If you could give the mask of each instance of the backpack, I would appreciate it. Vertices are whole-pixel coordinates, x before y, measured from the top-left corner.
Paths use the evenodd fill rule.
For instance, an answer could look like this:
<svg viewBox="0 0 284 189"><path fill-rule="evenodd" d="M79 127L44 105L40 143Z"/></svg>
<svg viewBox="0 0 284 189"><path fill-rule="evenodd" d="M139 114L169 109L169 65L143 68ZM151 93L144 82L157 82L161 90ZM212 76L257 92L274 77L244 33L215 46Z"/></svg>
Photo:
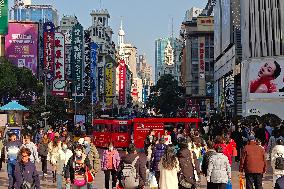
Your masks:
<svg viewBox="0 0 284 189"><path fill-rule="evenodd" d="M276 157L275 165L275 169L282 170L284 170L284 161L283 154L280 154L279 156L279 153L277 159Z"/></svg>
<svg viewBox="0 0 284 189"><path fill-rule="evenodd" d="M123 163L122 178L122 182L123 188L128 189L134 189L138 187L139 185L139 179L137 178L137 174L135 166L136 163L139 158L139 156L137 156L131 164Z"/></svg>

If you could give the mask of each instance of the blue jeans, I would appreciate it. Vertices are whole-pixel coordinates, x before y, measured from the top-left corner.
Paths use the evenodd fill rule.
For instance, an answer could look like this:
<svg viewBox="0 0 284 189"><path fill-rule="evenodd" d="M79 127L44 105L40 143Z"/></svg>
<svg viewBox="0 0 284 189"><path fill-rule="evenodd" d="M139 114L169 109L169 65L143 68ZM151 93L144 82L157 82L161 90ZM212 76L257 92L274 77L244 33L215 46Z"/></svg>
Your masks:
<svg viewBox="0 0 284 189"><path fill-rule="evenodd" d="M9 181L9 188L12 188L14 184L15 179L14 178L15 163L16 162L11 161L13 162L8 162L7 165L7 170Z"/></svg>
<svg viewBox="0 0 284 189"><path fill-rule="evenodd" d="M62 189L62 175L60 174L56 174L57 188L58 189Z"/></svg>

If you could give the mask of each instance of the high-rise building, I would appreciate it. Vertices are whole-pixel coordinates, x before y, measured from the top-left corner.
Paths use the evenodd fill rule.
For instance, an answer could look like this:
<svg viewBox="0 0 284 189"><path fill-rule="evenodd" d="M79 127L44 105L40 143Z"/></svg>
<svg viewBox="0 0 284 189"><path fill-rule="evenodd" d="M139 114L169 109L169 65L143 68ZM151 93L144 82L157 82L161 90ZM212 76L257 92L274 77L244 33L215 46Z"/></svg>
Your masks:
<svg viewBox="0 0 284 189"><path fill-rule="evenodd" d="M240 22L241 17L240 10L240 0L215 0L214 11L214 26L215 30L214 37L214 57L215 61L214 70L214 105L216 109L220 112L224 112L226 116L231 117L238 115L242 115L242 105L241 82L240 65L242 58L241 33Z"/></svg>
<svg viewBox="0 0 284 189"><path fill-rule="evenodd" d="M282 35L284 28L284 1L278 1L263 0L257 1L250 1L240 0L241 4L241 32L242 52L241 75L242 102L243 116L254 115L275 114L283 119L284 117L283 107L284 103L284 57L284 36Z"/></svg>
<svg viewBox="0 0 284 189"><path fill-rule="evenodd" d="M115 102L116 104L115 97L115 92L116 70L117 64L115 44L112 40L113 31L109 25L109 21L110 15L107 10L93 10L90 14L92 18L92 26L89 28L91 39L94 42L98 45L97 65L96 70L96 82L97 90L96 92L98 101L102 104L103 109L108 108L112 108Z"/></svg>
<svg viewBox="0 0 284 189"><path fill-rule="evenodd" d="M182 46L183 44L181 40L173 37L168 37L170 38L161 38L156 40L155 43L155 82L157 82L162 75L169 74L173 75L176 80L180 83L181 77L180 72L181 60L180 56L182 51Z"/></svg>
<svg viewBox="0 0 284 189"><path fill-rule="evenodd" d="M54 26L58 26L58 20L59 16L58 15L58 11L51 5L33 5L29 3L19 3L17 2L13 8L12 6L12 9L10 17L11 20L20 21L25 21L42 22L40 23L47 22L52 22L56 25Z"/></svg>
<svg viewBox="0 0 284 189"><path fill-rule="evenodd" d="M205 14L209 11L204 9L201 14L197 15L197 17L192 17L192 20L187 21L183 23L181 32L181 36L184 42L184 48L182 52L182 69L183 67L182 76L182 83L186 90L186 97L187 101L186 106L188 112L199 112L200 116L204 117L205 115L209 115L211 109L213 109L213 94L214 96L213 88L214 76L213 78L214 70L214 20L213 16Z"/></svg>

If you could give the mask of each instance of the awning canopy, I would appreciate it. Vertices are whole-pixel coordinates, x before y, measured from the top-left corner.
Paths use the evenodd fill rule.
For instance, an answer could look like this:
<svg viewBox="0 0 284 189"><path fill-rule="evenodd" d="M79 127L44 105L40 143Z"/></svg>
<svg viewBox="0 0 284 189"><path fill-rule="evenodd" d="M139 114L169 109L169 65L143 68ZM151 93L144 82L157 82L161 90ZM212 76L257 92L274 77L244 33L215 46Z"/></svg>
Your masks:
<svg viewBox="0 0 284 189"><path fill-rule="evenodd" d="M20 105L17 101L13 100L12 101L5 105L1 107L0 106L0 110L5 111L27 111L28 109L22 105Z"/></svg>

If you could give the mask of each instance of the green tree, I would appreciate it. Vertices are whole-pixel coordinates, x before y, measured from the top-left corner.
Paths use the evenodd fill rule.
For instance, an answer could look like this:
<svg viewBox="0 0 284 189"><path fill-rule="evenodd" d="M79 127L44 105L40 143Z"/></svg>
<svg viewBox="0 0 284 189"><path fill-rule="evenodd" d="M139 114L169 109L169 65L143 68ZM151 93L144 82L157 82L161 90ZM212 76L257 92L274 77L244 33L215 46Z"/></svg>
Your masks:
<svg viewBox="0 0 284 189"><path fill-rule="evenodd" d="M151 88L151 93L147 102L147 107L150 108L155 108L157 113L163 114L165 116L170 116L171 113L174 113L174 116L177 111L178 107L183 107L185 103L184 96L184 88L178 86L178 81L174 79L173 75L167 74L162 76L161 76L156 85Z"/></svg>
<svg viewBox="0 0 284 189"><path fill-rule="evenodd" d="M0 61L0 99L14 98L18 99L24 105L31 105L33 98L41 96L43 89L43 84L37 80L36 76L34 76L30 70L26 68L19 68L14 65L7 60L8 59L1 58Z"/></svg>
<svg viewBox="0 0 284 189"><path fill-rule="evenodd" d="M48 119L48 123L51 124L55 123L56 121L65 120L66 118L66 105L64 101L60 98L55 96L48 95L47 98L47 105L45 108L44 102L44 98L40 98L30 107L30 111L29 122L31 123L35 123L39 120L42 119L41 113L46 112L51 112L49 113L51 114L47 115Z"/></svg>

